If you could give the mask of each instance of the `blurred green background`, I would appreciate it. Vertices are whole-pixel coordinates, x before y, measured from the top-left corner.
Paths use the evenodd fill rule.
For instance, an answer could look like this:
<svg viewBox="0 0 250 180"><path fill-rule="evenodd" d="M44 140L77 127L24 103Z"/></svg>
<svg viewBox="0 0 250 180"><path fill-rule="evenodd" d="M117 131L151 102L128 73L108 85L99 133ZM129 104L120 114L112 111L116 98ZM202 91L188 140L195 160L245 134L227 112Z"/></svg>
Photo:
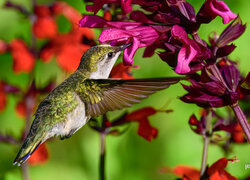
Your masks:
<svg viewBox="0 0 250 180"><path fill-rule="evenodd" d="M191 131L188 124L188 120L191 114L195 113L197 116L200 109L196 105L182 103L178 98L185 93L180 83L156 94L129 109L131 111L147 106L152 106L156 108L160 108L169 102L167 108L175 111L171 113L158 113L150 118L151 124L159 130L158 138L149 142L137 135L137 124L133 122L127 132L120 136L107 136L106 172L108 180L158 180L175 179L175 175L160 173L158 169L164 166L173 167L180 164L185 164L200 168L202 152L202 138ZM36 180L53 180L57 179L64 180L72 179L77 180L94 180L98 179L98 169L100 145L100 138L97 132L93 131L86 125L69 139L62 141L55 139L51 140L47 143L49 147L50 155L49 161L45 165L34 166L29 169L31 179ZM30 25L28 20L14 10L0 8L0 39L8 42L17 37L30 41ZM140 69L133 69L133 75L137 78L176 76L171 69L155 55L151 58L142 58L143 51L139 49L134 58L134 64L140 66ZM0 180L17 180L21 179L21 167L13 166L12 163L20 147L4 143L0 143ZM18 99L9 94L6 110L0 114L0 134L10 134L18 138L24 126L24 120L19 118L14 111L15 105ZM250 146L246 144L233 145L233 152L229 154L229 158L236 156L240 161L234 164L229 163L227 170L233 175L241 179L250 175L250 169L245 170L245 164L250 162ZM250 35L250 30L248 27L245 32L239 39L235 41L237 47L230 57L236 61L240 61L239 65L242 74L246 75L250 69L250 51L249 47ZM0 55L0 79L24 89L29 82L29 78L27 74L15 75L12 71L12 60L10 54ZM55 61L45 64L38 60L35 69L35 77L38 85L42 85L47 82L49 78L56 77L58 81L62 81L60 68L56 65ZM239 13L244 23L248 23L250 16L250 1L242 0L224 0L234 13ZM222 24L222 19L218 16L213 22L208 25L202 25L199 32L202 38L206 40L209 34L214 31L220 33L227 26ZM208 164L210 165L216 161L224 155L220 148L213 145L209 145ZM68 3L77 9L82 13L86 11L82 0L67 0ZM189 0L197 12L204 1ZM21 4L30 9L30 0L15 0L11 1ZM107 113L111 120L120 114L125 110ZM38 4L54 2L52 0L37 0ZM64 29L64 21L58 20L60 28ZM0 6L4 5L5 0L0 0Z"/></svg>

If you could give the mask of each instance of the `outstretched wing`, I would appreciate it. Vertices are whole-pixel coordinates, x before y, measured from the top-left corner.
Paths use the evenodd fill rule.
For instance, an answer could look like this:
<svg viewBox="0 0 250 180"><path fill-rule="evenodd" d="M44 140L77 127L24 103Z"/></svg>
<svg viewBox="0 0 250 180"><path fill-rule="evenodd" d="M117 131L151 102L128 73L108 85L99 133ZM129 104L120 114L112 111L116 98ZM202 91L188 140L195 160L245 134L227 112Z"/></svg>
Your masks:
<svg viewBox="0 0 250 180"><path fill-rule="evenodd" d="M129 107L136 103L140 102L141 100L158 91L166 88L173 84L177 83L181 78L156 78L154 79L140 79L126 80L104 79L87 79L84 83L85 87L84 89L84 93L78 92L77 93L86 104L86 113L92 117L96 117L105 113L108 111L111 111L124 108L125 107Z"/></svg>

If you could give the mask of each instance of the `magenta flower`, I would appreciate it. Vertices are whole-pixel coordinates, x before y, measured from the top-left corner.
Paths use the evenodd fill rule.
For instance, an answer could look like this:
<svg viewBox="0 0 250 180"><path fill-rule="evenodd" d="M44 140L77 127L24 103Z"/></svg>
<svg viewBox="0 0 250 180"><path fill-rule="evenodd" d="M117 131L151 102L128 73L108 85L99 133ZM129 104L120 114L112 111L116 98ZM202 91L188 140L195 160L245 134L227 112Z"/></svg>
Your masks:
<svg viewBox="0 0 250 180"><path fill-rule="evenodd" d="M177 61L177 65L175 69L175 72L181 74L189 73L191 70L189 66L189 65L191 62L192 61L202 61L199 59L203 59L204 57L209 58L210 55L209 50L208 51L205 47L201 48L201 45L200 45L193 40L189 38L187 32L182 27L178 25L174 25L171 30L171 33L174 38L182 43L182 46L178 54Z"/></svg>
<svg viewBox="0 0 250 180"><path fill-rule="evenodd" d="M107 21L102 18L97 16L93 16L89 15L84 17L79 23L79 26L84 27L96 27L94 28L112 27L102 31L101 35L99 37L99 42L102 44L107 44L116 45L128 43L132 43L132 45L125 49L123 55L124 65L133 65L133 57L137 49L143 47L149 46L167 38L166 32L170 30L170 27L166 26L156 25L150 26L146 26L141 23L135 22L123 22L117 21L111 22Z"/></svg>
<svg viewBox="0 0 250 180"><path fill-rule="evenodd" d="M207 23L214 19L217 15L218 16L222 17L224 25L225 24L229 23L229 22L237 17L237 15L230 10L228 6L223 2L225 1L211 0L206 0L206 1L201 8L197 16L197 20L202 22L203 23Z"/></svg>

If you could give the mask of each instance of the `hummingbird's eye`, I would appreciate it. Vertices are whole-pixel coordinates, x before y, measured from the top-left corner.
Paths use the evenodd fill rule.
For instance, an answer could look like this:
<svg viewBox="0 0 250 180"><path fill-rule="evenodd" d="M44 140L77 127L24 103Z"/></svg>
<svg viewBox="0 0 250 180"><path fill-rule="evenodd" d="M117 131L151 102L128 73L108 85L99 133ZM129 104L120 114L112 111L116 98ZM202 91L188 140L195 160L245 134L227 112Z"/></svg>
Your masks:
<svg viewBox="0 0 250 180"><path fill-rule="evenodd" d="M113 56L113 52L109 52L108 54L108 58L112 58Z"/></svg>

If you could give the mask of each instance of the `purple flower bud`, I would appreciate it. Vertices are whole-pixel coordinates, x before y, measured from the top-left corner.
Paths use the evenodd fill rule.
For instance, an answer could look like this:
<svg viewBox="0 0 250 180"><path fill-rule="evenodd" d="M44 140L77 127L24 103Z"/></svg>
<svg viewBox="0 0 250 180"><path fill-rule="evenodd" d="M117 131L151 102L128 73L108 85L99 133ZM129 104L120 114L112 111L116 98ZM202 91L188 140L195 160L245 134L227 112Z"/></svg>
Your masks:
<svg viewBox="0 0 250 180"><path fill-rule="evenodd" d="M236 91L239 85L240 77L239 72L234 65L228 61L220 67L220 72L222 76L224 82L218 77L211 72L207 71L202 71L200 78L196 78L200 76L196 76L189 81L193 84L191 86L187 86L183 85L184 89L188 91L188 94L184 95L181 100L187 103L194 103L200 106L205 107L220 107L228 105L233 105L238 101L239 97L239 92Z"/></svg>
<svg viewBox="0 0 250 180"><path fill-rule="evenodd" d="M226 45L236 39L243 34L246 28L246 25L243 25L240 17L238 17L225 29L216 41L216 45L219 47L222 47Z"/></svg>

